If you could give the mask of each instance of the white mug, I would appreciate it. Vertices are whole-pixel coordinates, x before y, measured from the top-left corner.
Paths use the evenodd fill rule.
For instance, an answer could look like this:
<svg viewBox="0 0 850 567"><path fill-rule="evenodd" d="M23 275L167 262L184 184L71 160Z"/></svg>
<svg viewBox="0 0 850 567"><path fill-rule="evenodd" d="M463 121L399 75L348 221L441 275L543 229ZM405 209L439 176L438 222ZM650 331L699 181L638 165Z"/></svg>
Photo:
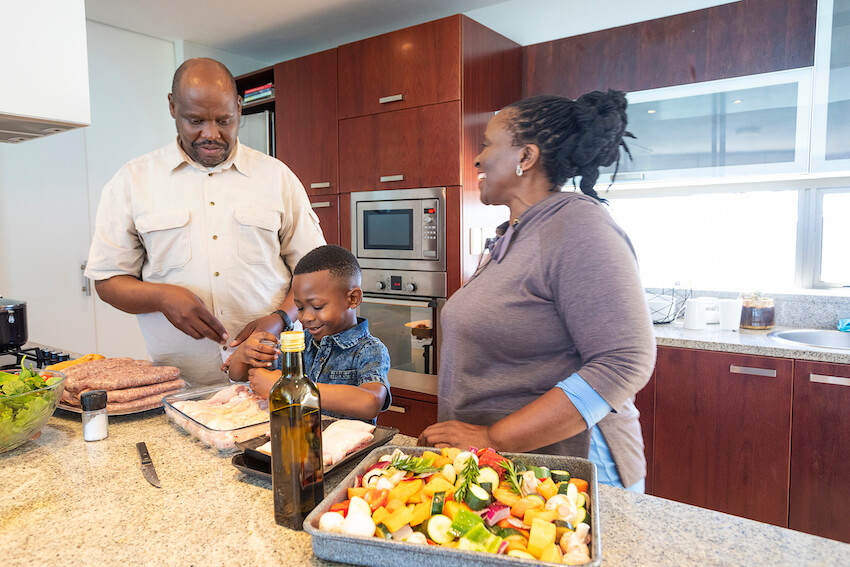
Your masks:
<svg viewBox="0 0 850 567"><path fill-rule="evenodd" d="M687 299L685 306L684 328L691 330L700 330L706 328L706 314L705 305L700 300L691 298L693 299Z"/></svg>
<svg viewBox="0 0 850 567"><path fill-rule="evenodd" d="M719 321L721 330L735 331L739 329L742 309L742 298L735 299L722 299L718 301L719 313Z"/></svg>

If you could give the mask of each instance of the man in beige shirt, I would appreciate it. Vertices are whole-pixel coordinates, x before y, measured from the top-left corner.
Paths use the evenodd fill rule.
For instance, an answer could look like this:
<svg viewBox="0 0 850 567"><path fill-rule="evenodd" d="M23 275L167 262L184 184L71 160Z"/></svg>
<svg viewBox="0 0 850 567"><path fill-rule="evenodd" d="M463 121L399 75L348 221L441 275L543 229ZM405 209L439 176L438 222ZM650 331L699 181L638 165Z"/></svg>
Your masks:
<svg viewBox="0 0 850 567"><path fill-rule="evenodd" d="M184 379L194 386L228 381L220 367L223 359L256 329L276 334L297 317L290 289L291 273L299 259L312 249L325 243L319 224L300 181L283 163L239 143L237 137L242 107L232 75L223 65L211 59L190 59L176 70L168 106L177 126L177 140L167 146L126 163L105 186L97 214L96 226L85 275L94 280L100 298L122 311L137 314L152 362L178 366Z"/></svg>

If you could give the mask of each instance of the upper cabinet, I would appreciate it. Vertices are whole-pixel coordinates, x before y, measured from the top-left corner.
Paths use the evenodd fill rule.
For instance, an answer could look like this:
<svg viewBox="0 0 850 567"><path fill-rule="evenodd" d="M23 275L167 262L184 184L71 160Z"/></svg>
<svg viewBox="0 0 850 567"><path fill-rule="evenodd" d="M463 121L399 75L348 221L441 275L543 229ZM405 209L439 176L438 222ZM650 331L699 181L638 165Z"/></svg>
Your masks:
<svg viewBox="0 0 850 567"><path fill-rule="evenodd" d="M807 172L809 161L809 119L811 108L811 70L807 68L628 93L628 130L637 138L626 140L633 158L623 157L617 173L617 182L656 181L676 179ZM608 184L615 169L613 165L601 171L600 182Z"/></svg>
<svg viewBox="0 0 850 567"><path fill-rule="evenodd" d="M309 195L339 194L338 173L337 68L337 50L333 49L274 65L274 71L277 157L291 168L303 184Z"/></svg>
<svg viewBox="0 0 850 567"><path fill-rule="evenodd" d="M0 82L0 142L16 143L89 125L91 121L85 11L84 0L44 0L37 2L3 2L3 30L0 34L0 50L3 54L2 72Z"/></svg>
<svg viewBox="0 0 850 567"><path fill-rule="evenodd" d="M347 118L461 99L461 18L454 16L389 33L339 47L339 118Z"/></svg>
<svg viewBox="0 0 850 567"><path fill-rule="evenodd" d="M850 0L819 0L815 57L815 102L813 118L812 163L813 170L822 171L850 170L850 85Z"/></svg>

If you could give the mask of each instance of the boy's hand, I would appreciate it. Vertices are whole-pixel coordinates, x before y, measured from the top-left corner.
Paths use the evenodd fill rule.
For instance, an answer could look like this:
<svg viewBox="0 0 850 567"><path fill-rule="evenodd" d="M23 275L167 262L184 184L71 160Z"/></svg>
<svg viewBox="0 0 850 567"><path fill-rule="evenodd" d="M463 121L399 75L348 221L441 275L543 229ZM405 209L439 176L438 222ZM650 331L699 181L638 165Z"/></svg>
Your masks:
<svg viewBox="0 0 850 567"><path fill-rule="evenodd" d="M249 377L249 383L253 391L257 394L266 398L269 398L270 390L281 376L281 372L277 370L270 370L262 368L252 368L248 371Z"/></svg>
<svg viewBox="0 0 850 567"><path fill-rule="evenodd" d="M263 331L257 331L250 335L250 337L240 344L228 360L228 364L243 364L249 367L262 368L271 366L278 356L277 351L273 346L261 343L260 341L266 339L274 342L278 339L270 333Z"/></svg>

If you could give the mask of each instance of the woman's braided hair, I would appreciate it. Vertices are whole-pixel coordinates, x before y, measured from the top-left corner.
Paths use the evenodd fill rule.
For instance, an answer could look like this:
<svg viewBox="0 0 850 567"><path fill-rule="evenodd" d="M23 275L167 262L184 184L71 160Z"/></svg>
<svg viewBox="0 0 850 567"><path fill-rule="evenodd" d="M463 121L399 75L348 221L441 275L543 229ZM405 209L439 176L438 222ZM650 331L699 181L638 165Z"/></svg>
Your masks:
<svg viewBox="0 0 850 567"><path fill-rule="evenodd" d="M626 110L627 102L623 92L609 89L606 93L595 91L583 95L574 101L566 97L543 95L530 97L507 106L513 112L507 116L508 130L513 133L513 145L534 144L539 147L542 166L553 186L552 190L558 190L570 179L581 175L580 188L583 193L605 203L593 189L599 174L599 168L610 165L616 161L618 170L621 146L632 157L622 137L635 137L625 130L627 122Z"/></svg>

